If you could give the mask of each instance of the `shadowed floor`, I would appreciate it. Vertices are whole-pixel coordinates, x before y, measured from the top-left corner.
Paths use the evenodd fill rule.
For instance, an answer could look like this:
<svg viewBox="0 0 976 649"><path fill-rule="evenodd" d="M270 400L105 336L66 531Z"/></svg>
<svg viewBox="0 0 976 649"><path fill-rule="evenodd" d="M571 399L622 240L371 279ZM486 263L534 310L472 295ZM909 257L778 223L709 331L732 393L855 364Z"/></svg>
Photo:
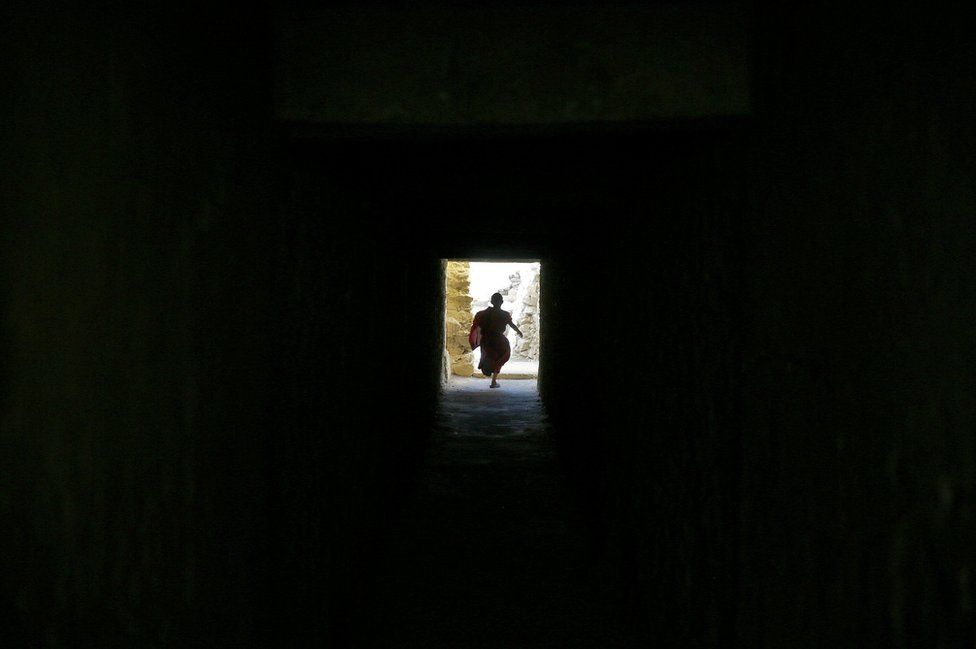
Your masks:
<svg viewBox="0 0 976 649"><path fill-rule="evenodd" d="M485 381L461 379L444 389L435 437L427 456L420 483L411 497L397 530L379 587L374 646L399 647L599 647L630 646L614 629L611 593L602 588L587 561L585 538L554 456L552 441L544 420L534 380L503 381L501 389L489 390Z"/></svg>

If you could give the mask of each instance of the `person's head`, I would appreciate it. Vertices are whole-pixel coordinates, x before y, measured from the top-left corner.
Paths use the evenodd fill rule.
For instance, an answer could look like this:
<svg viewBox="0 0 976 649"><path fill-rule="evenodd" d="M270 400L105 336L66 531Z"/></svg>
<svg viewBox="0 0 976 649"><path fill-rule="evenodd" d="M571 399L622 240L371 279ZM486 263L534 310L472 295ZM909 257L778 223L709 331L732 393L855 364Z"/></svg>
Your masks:
<svg viewBox="0 0 976 649"><path fill-rule="evenodd" d="M501 294L496 292L491 296L490 301L493 306L500 308L503 302L503 298Z"/></svg>

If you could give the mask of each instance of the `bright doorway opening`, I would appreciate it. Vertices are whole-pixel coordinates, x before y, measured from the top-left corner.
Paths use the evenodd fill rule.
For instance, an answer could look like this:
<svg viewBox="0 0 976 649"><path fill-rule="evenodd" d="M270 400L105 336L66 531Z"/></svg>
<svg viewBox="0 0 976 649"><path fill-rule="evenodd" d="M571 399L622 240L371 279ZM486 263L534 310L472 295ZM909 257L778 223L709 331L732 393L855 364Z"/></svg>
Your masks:
<svg viewBox="0 0 976 649"><path fill-rule="evenodd" d="M499 292L503 297L502 309L511 313L512 321L523 332L520 338L511 327L506 327L505 334L511 348L511 357L503 366L499 378L518 379L537 379L540 356L541 316L540 309L541 265L539 261L505 261L445 260L445 322L443 374L445 379L458 376L463 377L488 378L478 368L481 358L481 348L472 350L469 343L469 335L475 315L480 311L489 308L491 295Z"/></svg>

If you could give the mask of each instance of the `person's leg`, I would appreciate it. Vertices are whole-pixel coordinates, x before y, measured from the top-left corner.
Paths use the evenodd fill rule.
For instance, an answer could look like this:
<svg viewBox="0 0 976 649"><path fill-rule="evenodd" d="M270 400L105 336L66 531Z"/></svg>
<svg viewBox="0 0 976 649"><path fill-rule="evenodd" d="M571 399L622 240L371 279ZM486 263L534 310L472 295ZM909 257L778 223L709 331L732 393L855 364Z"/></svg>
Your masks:
<svg viewBox="0 0 976 649"><path fill-rule="evenodd" d="M490 385L491 388L495 388L500 386L499 385L497 381L498 375L499 377L499 372L494 372L492 376L492 381Z"/></svg>

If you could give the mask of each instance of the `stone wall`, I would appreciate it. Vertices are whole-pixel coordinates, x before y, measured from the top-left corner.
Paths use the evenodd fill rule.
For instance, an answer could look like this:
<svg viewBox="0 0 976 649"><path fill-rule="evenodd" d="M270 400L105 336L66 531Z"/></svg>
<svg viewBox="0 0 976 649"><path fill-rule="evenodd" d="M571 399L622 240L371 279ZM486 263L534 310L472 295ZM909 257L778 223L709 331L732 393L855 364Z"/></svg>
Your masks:
<svg viewBox="0 0 976 649"><path fill-rule="evenodd" d="M450 374L468 377L473 375L474 371L472 351L469 346L468 337L472 323L471 302L469 278L469 263L465 261L448 261L445 269L446 287L445 337L446 361L450 367Z"/></svg>
<svg viewBox="0 0 976 649"><path fill-rule="evenodd" d="M540 273L536 272L529 280L520 284L515 299L516 306L513 315L513 319L519 327L523 334L522 338L517 340L517 344L513 348L513 356L524 359L539 360L539 340L540 322L539 311Z"/></svg>

